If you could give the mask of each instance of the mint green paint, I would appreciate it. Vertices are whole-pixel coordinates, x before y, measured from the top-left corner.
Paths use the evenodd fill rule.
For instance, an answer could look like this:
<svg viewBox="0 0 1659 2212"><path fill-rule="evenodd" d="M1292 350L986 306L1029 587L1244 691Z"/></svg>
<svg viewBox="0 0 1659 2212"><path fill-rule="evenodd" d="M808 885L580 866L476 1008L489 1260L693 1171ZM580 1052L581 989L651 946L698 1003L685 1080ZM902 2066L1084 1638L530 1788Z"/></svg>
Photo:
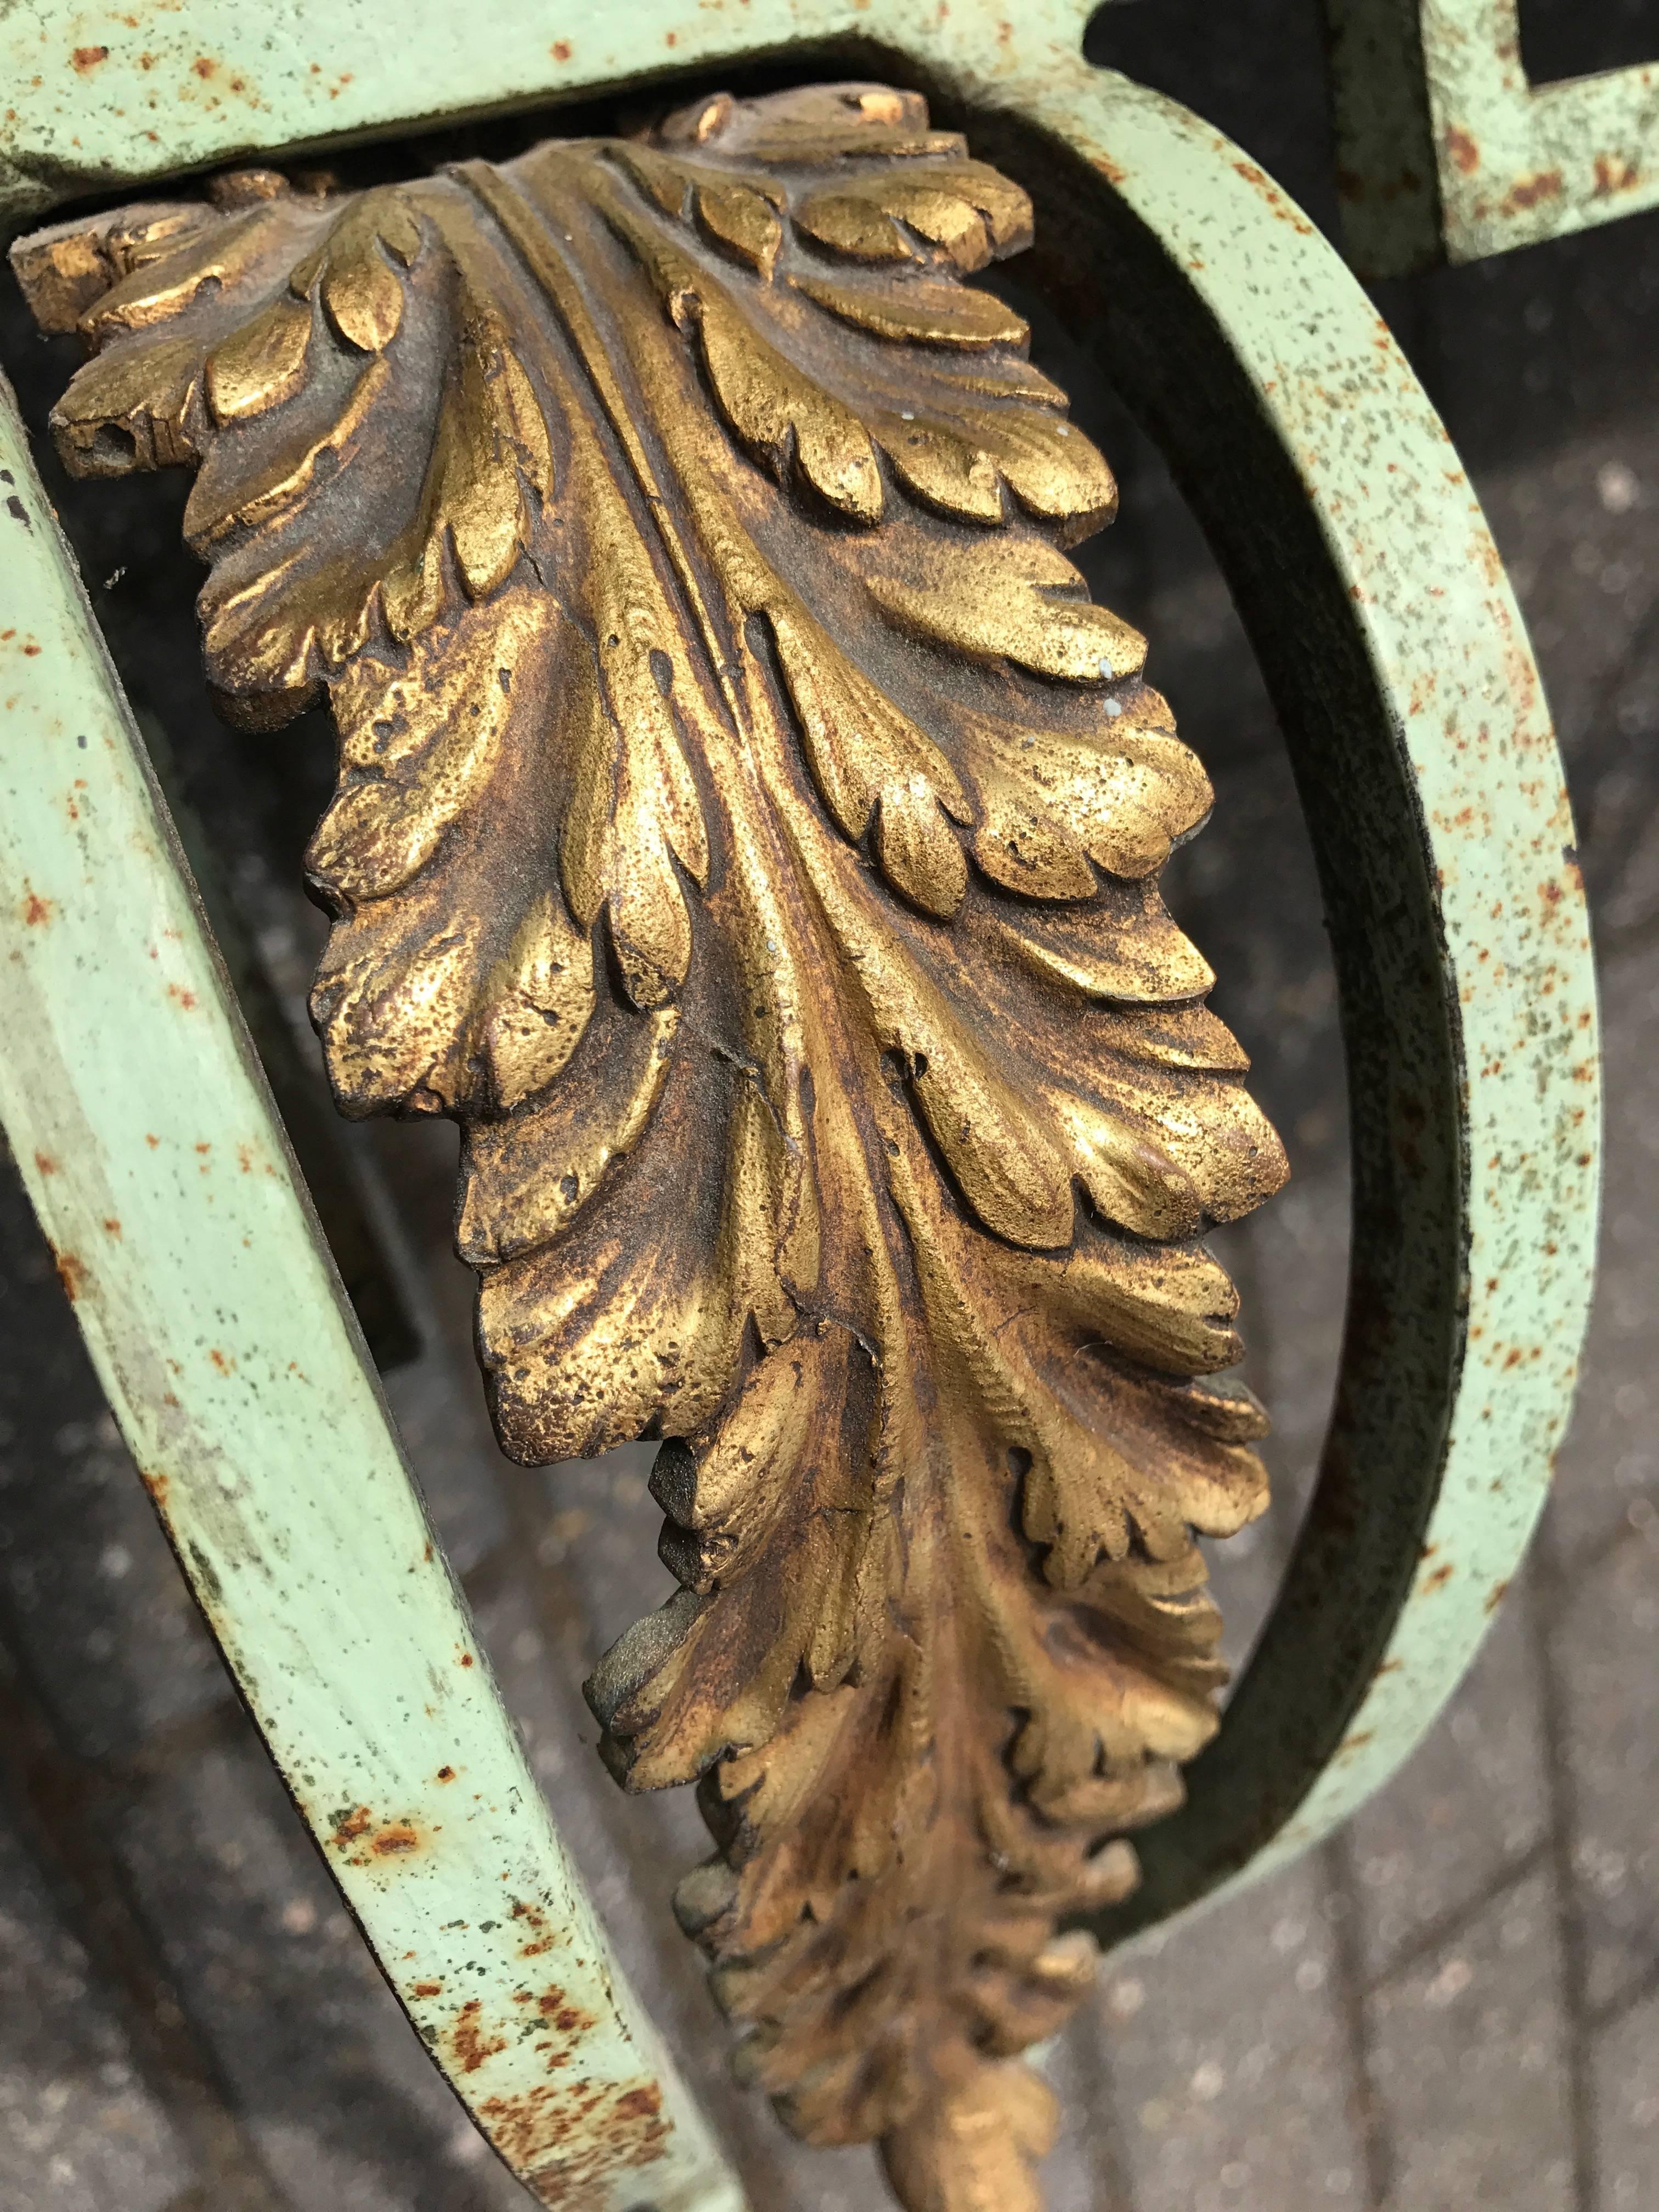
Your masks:
<svg viewBox="0 0 1659 2212"><path fill-rule="evenodd" d="M1194 1808L1146 1838L1149 1911L1170 1912L1307 1849L1398 1767L1455 1685L1533 1527L1569 1403L1592 1270L1598 1127L1593 980L1565 799L1534 666L1476 500L1419 386L1333 250L1232 145L1169 101L1081 62L1082 0L876 0L492 1L293 0L278 13L224 0L76 10L36 0L0 15L0 59L15 116L0 129L0 214L12 228L74 194L264 154L538 103L772 52L829 73L890 71L958 99L983 149L1030 181L1073 261L1047 267L1082 334L1102 331L1194 491L1279 690L1338 908L1346 892L1334 842L1364 815L1341 810L1343 699L1353 696L1356 761L1375 785L1376 848L1399 852L1400 878L1351 901L1356 976L1370 954L1407 1030L1388 1040L1404 1096L1418 1047L1439 1116L1421 1139L1449 1193L1444 1220L1420 1219L1401 1255L1456 1321L1441 1362L1389 1369L1422 1435L1394 1468L1372 1448L1370 1475L1424 1498L1368 1600L1383 1626L1362 1652L1344 1649L1339 1630L1360 1593L1299 1554L1281 1611L1293 1667L1304 1627L1333 1741L1312 1784L1264 1828L1236 1792ZM387 1644L336 1594L362 1574L366 1530L424 1639L465 1632L446 1583L410 1556L419 1516L256 1082L247 1073L116 692L55 539L34 537L27 617L52 650L17 672L32 717L0 737L13 810L6 826L6 1110L27 1161L40 1129L61 1171L32 1184L45 1220L88 1269L81 1310L143 1464L184 1468L193 1532L214 1547L228 1647L263 1686L256 1705L278 1756L324 1810L355 1799L368 1747L412 1818L438 1819L421 1725L387 1726L410 1677L388 1673L374 1698L301 1632L271 1562L304 1558L310 1597L379 1656ZM385 1957L404 1941L427 1961L457 1894L477 1891L508 1833L585 1957L596 1939L481 1673L439 1668L438 1734L489 1779L480 1824L417 1866L342 1872ZM1302 1747L1273 1738L1271 1635L1217 1747L1256 1778L1293 1770ZM81 698L99 755L94 811L70 826L67 720ZM1149 276L1148 296L1076 278L1094 236ZM246 1140L268 1176L216 1182L193 1164L203 1136L222 1162ZM18 921L30 890L54 902L49 929ZM1316 635L1331 649L1329 697L1309 658ZM1350 1340L1344 1374L1364 1380L1364 1333ZM125 1220L115 1244L94 1235L106 1207ZM203 1363L216 1343L238 1363L224 1376ZM166 983L196 995L187 1024Z"/></svg>
<svg viewBox="0 0 1659 2212"><path fill-rule="evenodd" d="M941 10L936 0L286 0L279 9L238 0L131 0L107 7L76 7L58 0L15 0L0 20L0 219L15 229L68 197L279 149L308 149L581 95L672 72L692 72L736 57L852 39L969 68L984 88L1031 68L1043 52L1074 55L1090 9L1081 0L966 0Z"/></svg>
<svg viewBox="0 0 1659 2212"><path fill-rule="evenodd" d="M1324 556L1400 747L1431 872L1446 995L1461 1017L1463 1083L1458 1135L1467 1160L1464 1351L1447 1416L1442 1477L1403 1607L1330 1761L1291 1819L1236 1878L1255 1880L1310 1847L1387 1780L1427 1730L1470 1660L1535 1525L1572 1397L1592 1282L1599 1191L1600 1097L1595 974L1566 792L1546 702L1517 608L1477 499L1433 409L1365 296L1312 226L1220 135L1155 94L1055 55L1024 82L999 86L998 100L1081 151L1151 232L1214 323L1317 523ZM1169 378L1196 374L1198 364L1169 360Z"/></svg>
<svg viewBox="0 0 1659 2212"><path fill-rule="evenodd" d="M1324 0L1331 32L1332 86L1345 229L1358 266L1370 277L1404 274L1443 260L1460 264L1601 223L1659 204L1659 57L1654 63L1533 87L1522 61L1518 0Z"/></svg>
<svg viewBox="0 0 1659 2212"><path fill-rule="evenodd" d="M741 2212L742 2195L619 1971L532 1775L429 1527L204 927L162 799L0 381L0 1114L111 1401L201 1604L276 1763L404 2006L475 2115L489 2126L489 2101L550 2096L556 2112L582 2077L605 2100L545 2166L582 2172L589 2139L629 2094L659 2087L672 2128L665 2156L618 2171L599 2204L629 2212L646 2197L665 2212ZM519 2034L538 1995L555 1983L590 2020L562 2073L549 2074L548 2047Z"/></svg>

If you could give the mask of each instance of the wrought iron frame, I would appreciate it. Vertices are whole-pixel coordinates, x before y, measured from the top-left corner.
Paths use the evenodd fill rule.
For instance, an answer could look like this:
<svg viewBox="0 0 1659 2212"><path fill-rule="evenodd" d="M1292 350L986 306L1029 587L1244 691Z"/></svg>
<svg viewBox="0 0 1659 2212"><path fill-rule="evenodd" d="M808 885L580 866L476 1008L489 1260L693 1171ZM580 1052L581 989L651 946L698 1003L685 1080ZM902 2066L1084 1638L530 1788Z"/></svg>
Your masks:
<svg viewBox="0 0 1659 2212"><path fill-rule="evenodd" d="M1355 264L1366 277L1397 276L1445 262L1462 264L1600 224L1659 204L1659 61L1540 86L1529 81L1521 52L1519 0L1326 0L1344 234Z"/></svg>
<svg viewBox="0 0 1659 2212"><path fill-rule="evenodd" d="M1353 1117L1354 1231L1348 1329L1321 1483L1271 1621L1180 1814L1146 1833L1142 1890L1095 1930L1108 1943L1282 1864L1327 1833L1409 1754L1466 1667L1532 1530L1571 1394L1593 1266L1598 1139L1595 987L1566 799L1534 664L1478 502L1426 398L1364 295L1314 227L1240 151L1168 100L1083 62L1078 0L1031 0L1013 25L988 1L768 0L734 12L639 0L628 11L495 0L483 11L417 0L392 14L376 0L303 0L276 18L204 0L88 34L85 11L40 0L0 25L10 114L0 132L0 220L11 230L71 198L258 154L288 153L769 58L822 75L852 67L925 89L1036 202L1035 280L1091 346L1167 455L1223 566L1276 699L1319 857L1341 990ZM422 1985L460 1972L505 2000L544 1929L594 2021L583 2060L606 2098L570 2130L558 2186L582 2175L611 2205L734 2206L741 2193L615 1966L520 1753L424 1516L199 910L139 738L8 400L0 429L5 645L0 720L0 1111L112 1405L228 1662L395 1989L487 2134L527 2179L514 2127L538 2085L511 2050L478 2052L437 2033Z"/></svg>

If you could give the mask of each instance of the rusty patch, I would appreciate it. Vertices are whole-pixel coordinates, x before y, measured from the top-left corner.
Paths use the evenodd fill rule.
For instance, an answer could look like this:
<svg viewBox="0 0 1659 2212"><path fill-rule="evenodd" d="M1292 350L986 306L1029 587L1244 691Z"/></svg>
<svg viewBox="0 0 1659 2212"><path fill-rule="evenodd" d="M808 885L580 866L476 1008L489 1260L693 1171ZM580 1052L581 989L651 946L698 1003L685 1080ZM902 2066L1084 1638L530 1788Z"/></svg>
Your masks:
<svg viewBox="0 0 1659 2212"><path fill-rule="evenodd" d="M1480 156L1477 143L1468 133L1454 125L1445 134L1445 148L1460 172L1466 175L1473 174L1480 166Z"/></svg>
<svg viewBox="0 0 1659 2212"><path fill-rule="evenodd" d="M222 1375L228 1375L233 1371L236 1364L234 1358L227 1355L216 1346L211 1349L209 1355L210 1362Z"/></svg>
<svg viewBox="0 0 1659 2212"><path fill-rule="evenodd" d="M1095 155L1091 163L1112 185L1121 185L1125 180L1127 173L1121 166L1104 155Z"/></svg>
<svg viewBox="0 0 1659 2212"><path fill-rule="evenodd" d="M75 48L71 58L71 64L77 72L85 75L96 67L107 58L109 50L106 46L86 46Z"/></svg>
<svg viewBox="0 0 1659 2212"><path fill-rule="evenodd" d="M37 1170L43 1177L52 1176L58 1171L58 1164L53 1156L38 1150L33 1156Z"/></svg>
<svg viewBox="0 0 1659 2212"><path fill-rule="evenodd" d="M1261 198L1276 220L1285 222L1300 235L1312 235L1313 228L1258 166L1247 161L1233 162L1234 169Z"/></svg>
<svg viewBox="0 0 1659 2212"><path fill-rule="evenodd" d="M70 1302L76 1303L88 1279L88 1272L83 1261L73 1251L63 1249L54 1251L55 1264L59 1279Z"/></svg>
<svg viewBox="0 0 1659 2212"><path fill-rule="evenodd" d="M1448 1562L1436 1569L1425 1577L1421 1586L1424 1595L1440 1589L1451 1578L1455 1571L1454 1564Z"/></svg>
<svg viewBox="0 0 1659 2212"><path fill-rule="evenodd" d="M466 2073L475 2072L492 2057L508 2047L506 2035L489 2036L483 2025L481 2000L472 1998L462 2006L450 2038L459 2069Z"/></svg>
<svg viewBox="0 0 1659 2212"><path fill-rule="evenodd" d="M1528 210L1543 201L1561 197L1564 179L1559 168L1540 172L1516 184L1505 196L1501 206L1502 212L1509 216Z"/></svg>
<svg viewBox="0 0 1659 2212"><path fill-rule="evenodd" d="M150 1472L140 1468L140 1478L153 1502L159 1507L165 1506L170 1487L170 1479L165 1472Z"/></svg>
<svg viewBox="0 0 1659 2212"><path fill-rule="evenodd" d="M661 2112L661 2092L653 2083L624 2092L616 2101L613 2110L617 2118L651 2118Z"/></svg>
<svg viewBox="0 0 1659 2212"><path fill-rule="evenodd" d="M562 64L569 62L572 55L572 43L567 40L558 40L554 42L550 49L552 57L557 62Z"/></svg>
<svg viewBox="0 0 1659 2212"><path fill-rule="evenodd" d="M455 1778L455 1770L451 1766L447 1765L439 1770L435 1778L441 1783L447 1783Z"/></svg>
<svg viewBox="0 0 1659 2212"><path fill-rule="evenodd" d="M27 926L40 927L50 924L54 908L54 902L40 896L30 889L22 907L22 917Z"/></svg>
<svg viewBox="0 0 1659 2212"><path fill-rule="evenodd" d="M434 1997L441 1993L443 1984L440 1981L422 1981L413 1985L412 1994L416 1997L426 1998Z"/></svg>
<svg viewBox="0 0 1659 2212"><path fill-rule="evenodd" d="M558 2110L564 2092L550 2084L536 2087L513 2097L493 2096L480 2105L477 2111L495 2145L511 2163L521 2168L544 2154L567 2133L572 2123L568 2112ZM543 2203L557 2202L543 2195Z"/></svg>
<svg viewBox="0 0 1659 2212"><path fill-rule="evenodd" d="M184 1011L194 1010L198 1003L195 994L186 988L176 983L170 983L167 988L167 995Z"/></svg>
<svg viewBox="0 0 1659 2212"><path fill-rule="evenodd" d="M565 1990L559 1985L554 1984L536 1999L538 2009L547 2021L564 2033L574 2035L591 2031L599 2024L595 2017L570 2002Z"/></svg>
<svg viewBox="0 0 1659 2212"><path fill-rule="evenodd" d="M531 1931L531 1940L520 1947L520 1956L527 1958L544 1954L556 1946L557 1936L550 1930L546 1915L538 1907L521 1900L514 1900L511 1917L526 1921Z"/></svg>
<svg viewBox="0 0 1659 2212"><path fill-rule="evenodd" d="M1495 1612L1504 1598L1510 1587L1510 1582L1507 1577L1497 1583L1489 1593L1485 1603L1484 1611L1489 1616Z"/></svg>
<svg viewBox="0 0 1659 2212"><path fill-rule="evenodd" d="M567 2087L544 2084L511 2097L494 2096L481 2103L477 2112L499 2151L522 2173L539 2202L548 2208L590 2204L594 2189L618 2168L647 2165L660 2155L670 2130L661 2115L661 2093L654 2084L646 2083L617 2092L605 2112L605 2094L584 2080Z"/></svg>
<svg viewBox="0 0 1659 2212"><path fill-rule="evenodd" d="M1601 154L1595 156L1594 166L1595 182L1592 195L1598 198L1607 198L1633 188L1641 181L1641 167L1621 156Z"/></svg>
<svg viewBox="0 0 1659 2212"><path fill-rule="evenodd" d="M419 1850L423 1840L418 1826L404 1816L380 1822L368 1807L361 1805L337 1812L331 1816L331 1841L353 1866L368 1866L375 1857L396 1856Z"/></svg>
<svg viewBox="0 0 1659 2212"><path fill-rule="evenodd" d="M102 1225L106 1234L118 1240L123 1236L122 1224L118 1218L110 1217L103 1219Z"/></svg>
<svg viewBox="0 0 1659 2212"><path fill-rule="evenodd" d="M580 2146L568 2157L538 2163L526 2177L532 2191L545 2207L589 2203L594 2186L618 2167L645 2166L661 2155L670 2128L660 2114L661 2096L656 2086L648 2084L619 2093L607 2113L596 2110L602 2100L589 2100L558 2126L558 2134L574 2135L580 2127Z"/></svg>

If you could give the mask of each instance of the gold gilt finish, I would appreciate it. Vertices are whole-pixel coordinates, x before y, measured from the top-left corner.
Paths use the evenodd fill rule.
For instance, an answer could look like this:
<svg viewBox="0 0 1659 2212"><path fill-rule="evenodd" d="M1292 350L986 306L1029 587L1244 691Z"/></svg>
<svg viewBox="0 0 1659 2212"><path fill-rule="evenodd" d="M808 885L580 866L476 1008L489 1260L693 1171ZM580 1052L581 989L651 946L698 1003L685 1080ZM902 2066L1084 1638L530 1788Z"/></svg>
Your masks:
<svg viewBox="0 0 1659 2212"><path fill-rule="evenodd" d="M1244 1055L1202 1002L1212 975L1158 897L1160 863L1206 816L1210 788L1141 673L1145 641L1087 597L1063 550L1110 519L1115 487L1003 303L961 281L1029 240L1029 203L906 94L854 85L695 105L641 140L572 142L345 198L244 173L197 203L137 207L25 240L15 259L40 318L93 349L54 418L69 465L94 475L179 461L198 469L185 529L212 570L200 601L210 677L232 720L268 728L325 696L340 729L340 782L307 862L337 918L312 1001L343 1110L453 1115L465 1128L459 1244L480 1276L479 1343L503 1447L534 1464L661 1436L653 1484L680 1594L612 1648L589 1686L613 1769L635 1790L696 1778L720 1854L681 1884L677 1909L711 1955L744 2072L811 2142L876 2140L911 2212L1030 2208L1053 2100L1016 2055L1054 2031L1089 1985L1093 1945L1056 1927L1133 1884L1128 1831L1177 1802L1177 1769L1213 1732L1218 1623L1194 1535L1231 1534L1266 1504L1255 1401L1209 1378L1238 1359L1233 1288L1199 1239L1283 1180L1281 1149L1240 1085Z"/></svg>

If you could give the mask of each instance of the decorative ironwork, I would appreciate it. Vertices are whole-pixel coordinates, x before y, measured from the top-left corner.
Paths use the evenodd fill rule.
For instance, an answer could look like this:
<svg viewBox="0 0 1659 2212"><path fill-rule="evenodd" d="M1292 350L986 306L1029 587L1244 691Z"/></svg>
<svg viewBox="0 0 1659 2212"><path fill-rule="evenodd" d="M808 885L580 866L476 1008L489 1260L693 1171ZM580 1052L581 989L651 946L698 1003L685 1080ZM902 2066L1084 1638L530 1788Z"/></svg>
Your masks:
<svg viewBox="0 0 1659 2212"><path fill-rule="evenodd" d="M1400 276L1445 262L1467 263L1638 213L1659 203L1659 169L1651 153L1659 128L1659 69L1650 64L1534 85L1523 62L1520 0L1324 0L1329 35L1333 118L1345 240L1355 264L1366 277Z"/></svg>
<svg viewBox="0 0 1659 2212"><path fill-rule="evenodd" d="M914 2209L1031 2205L1052 2100L1015 2056L1055 2029L1089 1984L1093 1942L1056 1928L1133 1886L1128 1831L1178 1802L1177 1766L1213 1733L1218 1622L1194 1534L1229 1534L1266 1505L1259 1407L1213 1376L1237 1360L1234 1291L1200 1238L1279 1186L1283 1153L1243 1088L1243 1054L1202 1002L1212 976L1157 896L1158 867L1209 811L1207 782L1141 674L1145 641L1088 597L1064 550L1110 519L1111 476L1027 355L1021 317L963 280L1030 240L1027 200L902 92L844 86L688 107L644 139L544 143L520 159L343 197L244 171L197 203L136 207L37 234L15 257L39 318L94 349L53 419L69 465L92 475L180 462L198 471L184 526L212 570L201 600L209 676L230 720L265 729L325 696L340 729L340 783L307 860L337 919L312 1002L343 1110L453 1115L465 1129L459 1249L481 1275L479 1343L503 1447L540 1464L656 1435L664 1553L683 1590L609 1652L589 1686L611 1765L633 1790L696 1778L720 1854L680 1886L679 1917L710 1952L744 2069L811 2141L879 2140L896 2189Z"/></svg>

